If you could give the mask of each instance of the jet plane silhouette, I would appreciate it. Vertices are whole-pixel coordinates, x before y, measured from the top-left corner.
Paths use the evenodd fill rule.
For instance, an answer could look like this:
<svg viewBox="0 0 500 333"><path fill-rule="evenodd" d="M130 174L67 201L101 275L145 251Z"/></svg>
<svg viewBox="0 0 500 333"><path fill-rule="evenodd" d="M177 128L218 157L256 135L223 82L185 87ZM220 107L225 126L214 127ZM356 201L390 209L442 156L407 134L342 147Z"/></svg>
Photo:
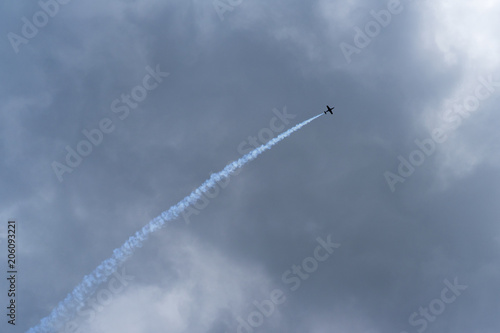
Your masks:
<svg viewBox="0 0 500 333"><path fill-rule="evenodd" d="M326 114L329 112L333 115L333 110L335 107L332 108L327 105L327 109L329 109L323 112Z"/></svg>

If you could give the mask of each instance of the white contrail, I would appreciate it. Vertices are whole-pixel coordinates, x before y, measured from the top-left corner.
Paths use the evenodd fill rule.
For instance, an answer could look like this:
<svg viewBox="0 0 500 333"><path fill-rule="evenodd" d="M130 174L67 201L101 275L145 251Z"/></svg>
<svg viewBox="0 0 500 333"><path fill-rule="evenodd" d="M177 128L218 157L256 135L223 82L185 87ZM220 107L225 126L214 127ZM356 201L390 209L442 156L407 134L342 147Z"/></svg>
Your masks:
<svg viewBox="0 0 500 333"><path fill-rule="evenodd" d="M221 171L211 175L211 177L189 195L176 204L160 214L132 236L120 247L114 250L112 256L104 261L90 274L85 276L80 284L76 286L72 292L54 308L50 315L42 319L38 325L31 328L26 332L33 333L53 333L58 331L65 321L69 320L75 316L77 311L84 303L96 290L99 285L107 280L134 252L138 248L142 247L143 242L148 239L149 235L164 226L167 221L173 220L186 210L189 206L197 202L201 197L205 193L211 188L215 186L217 182L229 176L247 163L253 160L263 152L269 149L299 129L322 115L321 114L305 121L295 126L245 155L236 161L229 164Z"/></svg>

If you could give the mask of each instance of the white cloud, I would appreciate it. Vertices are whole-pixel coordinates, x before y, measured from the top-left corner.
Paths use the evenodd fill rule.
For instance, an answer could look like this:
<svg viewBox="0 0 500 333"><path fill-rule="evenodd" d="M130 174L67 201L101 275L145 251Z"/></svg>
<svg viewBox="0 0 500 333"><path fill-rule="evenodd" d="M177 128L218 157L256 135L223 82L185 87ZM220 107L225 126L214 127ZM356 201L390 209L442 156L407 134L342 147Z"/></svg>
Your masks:
<svg viewBox="0 0 500 333"><path fill-rule="evenodd" d="M429 65L444 74L454 72L459 79L452 85L448 95L442 97L441 102L430 106L421 113L420 121L430 134L433 129L448 126L443 116L458 104L462 105L467 97L475 95L475 90L480 84L479 77L487 77L492 74L497 81L500 77L497 72L500 68L500 61L497 56L500 50L500 43L496 35L499 27L497 18L500 5L497 1L488 1L476 2L443 0L441 1L429 1L421 3L422 12L421 19L422 28L418 40L420 44L420 56L429 59ZM470 173L485 160L486 154L484 149L478 147L474 140L479 136L480 126L469 126L466 134L463 128L465 124L472 125L478 122L478 113L484 113L489 111L489 99L481 102L478 110L463 118L460 127L450 133L448 141L440 146L439 173L443 184L452 178L465 176Z"/></svg>
<svg viewBox="0 0 500 333"><path fill-rule="evenodd" d="M236 326L235 317L247 315L253 300L268 296L272 288L270 281L259 267L251 267L246 263L234 261L206 244L201 244L190 236L178 234L173 235L170 231L164 246L157 252L161 255L157 258L149 257L160 270L155 272L153 276L164 276L155 283L144 284L134 283L99 314L86 330L93 332L128 332L132 333L165 331L167 327L169 332L205 332L218 325L228 326L229 331Z"/></svg>
<svg viewBox="0 0 500 333"><path fill-rule="evenodd" d="M497 19L498 15L499 5L497 1L483 1L479 2L442 0L444 1L439 1L427 2L425 7L427 12L434 19L426 21L432 24L427 28L426 33L434 37L435 44L441 52L446 64L451 65L456 64L459 60L459 53L464 53L471 64L471 70L477 70L490 71L496 69L499 64L499 60L497 56L500 46L497 36L498 28Z"/></svg>

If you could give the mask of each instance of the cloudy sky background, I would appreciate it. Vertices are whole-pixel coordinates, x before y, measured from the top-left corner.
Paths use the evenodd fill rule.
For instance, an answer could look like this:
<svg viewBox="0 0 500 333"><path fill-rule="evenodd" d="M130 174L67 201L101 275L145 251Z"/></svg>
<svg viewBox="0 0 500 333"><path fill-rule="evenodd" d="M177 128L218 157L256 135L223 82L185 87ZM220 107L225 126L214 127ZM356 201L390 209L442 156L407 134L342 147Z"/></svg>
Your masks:
<svg viewBox="0 0 500 333"><path fill-rule="evenodd" d="M24 16L32 20L40 5L9 2L1 3L2 42L0 140L2 247L5 258L6 220L16 218L18 225L19 292L17 326L13 328L2 319L2 331L23 332L40 321L89 273L138 229L185 196L229 162L240 157L239 145L269 126L277 110L294 115L287 128L322 112L327 104L336 105L336 115L320 117L245 167L187 226L181 218L160 231L123 266L133 280L92 316L77 316L75 323L85 332L237 332L238 317L247 318L256 308L253 302L269 299L273 289L283 290L286 298L255 332L419 332L496 333L499 329L500 234L498 205L500 178L498 111L500 86L457 126L449 126L450 110L474 93L482 77L500 81L499 1L401 1L402 11L347 63L340 43L354 44L355 27L363 29L373 18L369 12L387 9L388 1L277 1L245 0L220 17L211 1L73 1L60 7L58 13L15 53L7 36L10 31L20 35ZM81 164L59 181L50 164L64 161L67 146L74 148L85 138L81 131L95 129L103 118L111 119L115 127ZM413 140L430 138L435 128L444 128L447 137L414 173L392 191L383 173L398 173L399 155L407 159L417 147ZM122 121L111 109L111 102L143 82L147 66L171 73ZM328 238L342 245L292 292L281 275L313 254L318 238ZM424 325L410 325L409 317L440 297L446 283L455 279L468 288L438 316ZM7 303L5 280L1 283L2 305Z"/></svg>

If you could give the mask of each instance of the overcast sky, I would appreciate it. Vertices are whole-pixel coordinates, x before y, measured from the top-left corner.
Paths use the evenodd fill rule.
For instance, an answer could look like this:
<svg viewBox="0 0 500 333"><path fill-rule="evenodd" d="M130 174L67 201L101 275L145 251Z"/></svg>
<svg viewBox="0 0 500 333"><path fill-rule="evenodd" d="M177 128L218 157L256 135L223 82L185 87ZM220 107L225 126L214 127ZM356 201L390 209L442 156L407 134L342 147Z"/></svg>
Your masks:
<svg viewBox="0 0 500 333"><path fill-rule="evenodd" d="M411 333L415 332L498 333L500 329L500 266L499 159L500 43L498 39L500 4L498 0L464 1L272 0L66 1L43 0L39 3L5 2L1 4L2 47L0 136L1 208L1 262L6 277L7 220L17 220L17 314L15 327L7 323L8 286L4 277L1 284L2 332L24 332L39 323L80 281L146 223L190 193L215 172L269 138L335 105L334 115L321 116L244 167L239 174L218 185L211 197L156 233L111 277L60 332L132 333L161 332L288 332Z"/></svg>

